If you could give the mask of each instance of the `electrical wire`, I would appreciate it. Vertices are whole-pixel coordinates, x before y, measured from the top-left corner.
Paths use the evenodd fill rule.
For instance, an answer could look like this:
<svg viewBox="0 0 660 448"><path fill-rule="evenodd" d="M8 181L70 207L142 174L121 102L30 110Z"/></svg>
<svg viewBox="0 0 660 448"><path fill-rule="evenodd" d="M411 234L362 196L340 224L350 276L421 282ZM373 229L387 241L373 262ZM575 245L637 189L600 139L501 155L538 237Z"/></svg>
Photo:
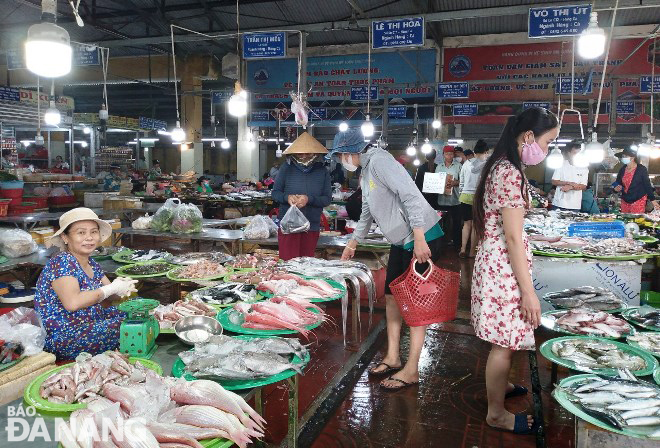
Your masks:
<svg viewBox="0 0 660 448"><path fill-rule="evenodd" d="M176 72L175 42L174 41L174 26L172 23L170 27L171 29L171 44L172 50L173 70L174 82L175 92L176 108L177 120L180 124L179 102L178 95L177 75Z"/></svg>
<svg viewBox="0 0 660 448"><path fill-rule="evenodd" d="M597 132L598 120L603 91L604 89L605 79L609 57L611 44L613 36L616 17L619 0L616 0L613 13L612 21L610 27L610 31L607 42L607 46L601 78L601 82L594 120L593 132ZM610 114L616 114L616 97L613 102L613 107L610 107ZM591 8L595 9L595 1ZM615 83L615 80L611 81Z"/></svg>
<svg viewBox="0 0 660 448"><path fill-rule="evenodd" d="M371 65L371 52L372 28L370 25L368 36L368 73L367 96L367 116L370 112L370 95L371 87L370 83Z"/></svg>
<svg viewBox="0 0 660 448"><path fill-rule="evenodd" d="M651 89L650 120L650 131L651 135L654 135L654 120L655 122L654 113L654 109L655 93L654 89L655 83L655 74L656 58L656 54L658 49L657 42L658 44L657 37L657 33L654 39L654 49L652 59Z"/></svg>
<svg viewBox="0 0 660 448"><path fill-rule="evenodd" d="M40 97L40 78L37 74L37 106L38 118L37 135L41 135L41 118L40 106L41 102Z"/></svg>
<svg viewBox="0 0 660 448"><path fill-rule="evenodd" d="M100 47L101 53L102 66L103 78L103 98L105 106L106 111L109 110L108 106L107 83L107 76L109 64L109 54L110 48Z"/></svg>
<svg viewBox="0 0 660 448"><path fill-rule="evenodd" d="M236 0L236 17L237 31L236 52L237 50L238 64L237 70L238 82L242 81L241 80L241 66L242 64L240 52L240 39L241 37L240 32L240 28L239 5L239 0Z"/></svg>

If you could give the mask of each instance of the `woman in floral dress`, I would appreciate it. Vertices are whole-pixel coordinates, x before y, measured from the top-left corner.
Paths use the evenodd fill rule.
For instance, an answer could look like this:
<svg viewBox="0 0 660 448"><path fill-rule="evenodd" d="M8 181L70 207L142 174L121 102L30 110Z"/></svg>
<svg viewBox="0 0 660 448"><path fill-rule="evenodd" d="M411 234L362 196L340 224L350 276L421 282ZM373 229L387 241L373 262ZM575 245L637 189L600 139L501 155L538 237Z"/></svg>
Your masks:
<svg viewBox="0 0 660 448"><path fill-rule="evenodd" d="M473 275L471 300L472 304L471 319L477 336L492 344L486 367L486 383L488 398L488 414L486 420L490 426L510 430L517 434L530 433L534 419L524 413L514 415L504 408L504 399L528 392L523 386L515 386L507 381L514 351L534 349L534 329L540 324L540 304L532 283L531 268L532 256L523 228L525 209L529 207L528 186L523 171L524 167L541 163L547 154L549 144L558 136L558 121L554 114L542 108L530 108L518 115L510 118L492 155L488 160L475 194L473 206L474 219L473 223L480 245L476 256Z"/></svg>

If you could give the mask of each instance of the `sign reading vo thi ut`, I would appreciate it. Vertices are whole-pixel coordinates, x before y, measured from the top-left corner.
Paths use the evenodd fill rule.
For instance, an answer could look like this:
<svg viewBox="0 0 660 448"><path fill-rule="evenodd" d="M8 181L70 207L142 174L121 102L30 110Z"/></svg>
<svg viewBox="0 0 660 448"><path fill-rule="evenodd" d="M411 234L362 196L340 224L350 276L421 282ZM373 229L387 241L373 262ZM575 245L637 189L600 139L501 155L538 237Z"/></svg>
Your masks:
<svg viewBox="0 0 660 448"><path fill-rule="evenodd" d="M591 4L582 5L566 6L562 7L530 8L529 12L528 27L528 38L546 38L562 36L574 36L579 34L587 28L589 22L591 10Z"/></svg>

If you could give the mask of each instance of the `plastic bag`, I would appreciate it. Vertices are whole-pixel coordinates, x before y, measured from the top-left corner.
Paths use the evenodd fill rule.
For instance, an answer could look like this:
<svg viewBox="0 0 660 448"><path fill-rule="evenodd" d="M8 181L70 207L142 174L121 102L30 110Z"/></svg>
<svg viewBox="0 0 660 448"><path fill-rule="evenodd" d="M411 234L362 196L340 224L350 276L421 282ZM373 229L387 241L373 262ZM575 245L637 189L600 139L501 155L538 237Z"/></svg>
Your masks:
<svg viewBox="0 0 660 448"><path fill-rule="evenodd" d="M306 232L310 229L310 223L297 206L293 205L287 210L280 223L280 228L283 234L301 233Z"/></svg>
<svg viewBox="0 0 660 448"><path fill-rule="evenodd" d="M57 187L52 190L49 195L51 197L60 197L73 196L74 194L70 187L65 185L61 187Z"/></svg>
<svg viewBox="0 0 660 448"><path fill-rule="evenodd" d="M38 246L30 234L20 229L9 229L1 232L0 235L0 253L5 256L11 258L16 258L29 255L37 251Z"/></svg>
<svg viewBox="0 0 660 448"><path fill-rule="evenodd" d="M46 332L42 325L39 317L34 309L24 307L20 307L4 315L0 316L0 339L7 342L20 344L23 348L23 355L30 356L40 353L45 345Z"/></svg>
<svg viewBox="0 0 660 448"><path fill-rule="evenodd" d="M198 207L192 204L182 204L174 210L173 218L171 224L171 232L180 234L197 233L202 231L203 216Z"/></svg>
<svg viewBox="0 0 660 448"><path fill-rule="evenodd" d="M152 218L151 224L151 228L156 231L165 232L170 231L172 221L174 217L174 210L180 206L181 202L178 198L171 198L166 201L164 205L159 208Z"/></svg>
<svg viewBox="0 0 660 448"><path fill-rule="evenodd" d="M261 215L255 215L250 221L244 230L244 234L245 238L250 239L266 239L270 237L270 229L267 220L268 219Z"/></svg>
<svg viewBox="0 0 660 448"><path fill-rule="evenodd" d="M276 236L278 232L278 227L276 223L269 217L264 217L268 225L270 233L270 236Z"/></svg>
<svg viewBox="0 0 660 448"><path fill-rule="evenodd" d="M135 229L139 230L143 230L151 228L151 222L153 218L147 214L145 216L137 218L136 220L132 222L132 228Z"/></svg>

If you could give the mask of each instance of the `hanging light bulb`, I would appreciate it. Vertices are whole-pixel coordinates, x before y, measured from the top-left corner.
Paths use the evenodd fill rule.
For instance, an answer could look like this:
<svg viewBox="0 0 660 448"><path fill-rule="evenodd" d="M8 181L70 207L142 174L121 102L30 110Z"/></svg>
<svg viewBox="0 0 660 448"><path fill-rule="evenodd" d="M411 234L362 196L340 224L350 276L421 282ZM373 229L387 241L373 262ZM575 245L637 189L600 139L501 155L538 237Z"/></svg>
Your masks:
<svg viewBox="0 0 660 448"><path fill-rule="evenodd" d="M98 116L99 114L99 119L103 121L108 119L109 116L108 111L106 108L105 104L102 104L101 108L99 111Z"/></svg>
<svg viewBox="0 0 660 448"><path fill-rule="evenodd" d="M638 145L637 155L640 157L650 157L654 149L654 146L650 143L646 142Z"/></svg>
<svg viewBox="0 0 660 448"><path fill-rule="evenodd" d="M585 152L586 156L590 163L595 163L593 164L601 163L604 159L604 148L602 144L596 141L592 141L587 144L585 148Z"/></svg>
<svg viewBox="0 0 660 448"><path fill-rule="evenodd" d="M25 44L25 55L26 65L29 70L39 76L50 78L60 77L67 74L71 71L72 59L72 50L68 32L63 28L53 23L44 22L30 26ZM56 11L48 11L44 10L43 13L50 13L55 15ZM52 2L56 5L57 2Z"/></svg>
<svg viewBox="0 0 660 448"><path fill-rule="evenodd" d="M555 170L561 168L563 164L564 160L563 156L556 143L553 149L549 155L546 160L546 164L549 169Z"/></svg>
<svg viewBox="0 0 660 448"><path fill-rule="evenodd" d="M185 131L181 128L179 120L178 122L177 120L175 128L171 131L171 136L172 142L176 143L180 143L184 141L186 137L186 135Z"/></svg>
<svg viewBox="0 0 660 448"><path fill-rule="evenodd" d="M44 137L42 136L40 132L38 132L38 133L35 137L35 145L39 146L43 146L45 142Z"/></svg>
<svg viewBox="0 0 660 448"><path fill-rule="evenodd" d="M433 148L429 142L429 140L430 139L426 138L424 143L421 148L421 152L426 155L432 152Z"/></svg>
<svg viewBox="0 0 660 448"><path fill-rule="evenodd" d="M211 143L211 148L215 148L216 147L215 140L212 140Z"/></svg>
<svg viewBox="0 0 660 448"><path fill-rule="evenodd" d="M91 129L89 127L85 126L83 129L83 133L87 135L89 135L91 133Z"/></svg>
<svg viewBox="0 0 660 448"><path fill-rule="evenodd" d="M438 119L434 119L432 123L432 128L435 129L439 129L441 126L441 121Z"/></svg>
<svg viewBox="0 0 660 448"><path fill-rule="evenodd" d="M44 119L45 123L52 126L56 126L60 124L61 120L61 115L59 111L55 106L54 101L50 101L50 104L44 115Z"/></svg>
<svg viewBox="0 0 660 448"><path fill-rule="evenodd" d="M276 156L277 158L281 158L283 154L283 151L278 146L278 149L276 151Z"/></svg>
<svg viewBox="0 0 660 448"><path fill-rule="evenodd" d="M229 149L231 145L228 139L223 139L221 143L221 148L224 149Z"/></svg>
<svg viewBox="0 0 660 448"><path fill-rule="evenodd" d="M246 91L242 88L240 82L237 81L235 84L235 92L230 99L228 103L228 111L230 115L237 117L244 117L247 113L248 105L247 101L248 95Z"/></svg>
<svg viewBox="0 0 660 448"><path fill-rule="evenodd" d="M420 160L416 158L413 162L414 167L415 166L419 166L420 164Z"/></svg>
<svg viewBox="0 0 660 448"><path fill-rule="evenodd" d="M349 128L349 127L348 123L344 122L341 122L338 127L340 132L346 132Z"/></svg>
<svg viewBox="0 0 660 448"><path fill-rule="evenodd" d="M651 159L656 159L660 158L660 146L655 146L652 150L650 156Z"/></svg>
<svg viewBox="0 0 660 448"><path fill-rule="evenodd" d="M604 30L598 26L597 12L593 11L592 10L588 27L581 33L577 43L578 53L582 58L589 59L593 59L602 55L605 51L606 37Z"/></svg>
<svg viewBox="0 0 660 448"><path fill-rule="evenodd" d="M370 121L370 117L368 114L366 117L366 121L361 125L361 129L362 133L365 138L370 138L374 135L374 131L375 132L373 123Z"/></svg>
<svg viewBox="0 0 660 448"><path fill-rule="evenodd" d="M577 167L585 168L589 166L589 160L586 153L584 144L582 144L582 148L581 149L575 156L573 160L573 164Z"/></svg>
<svg viewBox="0 0 660 448"><path fill-rule="evenodd" d="M412 145L409 145L406 150L406 154L409 156L415 156L417 152L416 148Z"/></svg>

